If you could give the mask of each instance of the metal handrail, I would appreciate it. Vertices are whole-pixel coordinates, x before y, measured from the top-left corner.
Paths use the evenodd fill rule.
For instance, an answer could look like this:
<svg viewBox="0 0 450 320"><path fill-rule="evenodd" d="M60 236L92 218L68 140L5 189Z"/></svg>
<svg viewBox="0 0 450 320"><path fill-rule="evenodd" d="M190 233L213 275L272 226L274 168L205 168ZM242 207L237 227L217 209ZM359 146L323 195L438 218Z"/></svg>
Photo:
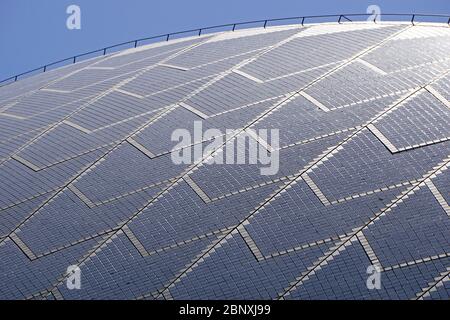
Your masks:
<svg viewBox="0 0 450 320"><path fill-rule="evenodd" d="M302 16L249 21L225 24L187 30L175 32L137 39L120 43L95 50L83 53L47 64L43 66L27 71L5 79L0 82L0 86L2 86L15 82L25 75L31 74L42 69L42 72L46 72L49 67L69 61L73 64L82 57L98 53L103 56L107 54L108 50L127 45L133 45L135 49L142 42L161 38L167 41L172 37L178 35L192 33L196 33L199 37L206 31L214 29L218 29L230 27L231 31L235 31L236 27L253 24L262 24L263 28L267 27L269 23L289 21L290 20L297 20L303 26L307 20L311 20L323 18L336 18L338 23L341 24L343 20L350 22L355 21L349 17L353 17L371 17L375 15L371 13L366 13L360 14L353 13L349 14L336 14L322 15ZM410 22L413 26L417 17L440 18L444 18L448 19L446 23L450 26L450 15L432 14L420 14L386 13L381 14L376 14L373 20L376 23L377 18L382 16L397 17L411 17ZM355 20L359 22L364 20ZM404 20L396 20L400 22ZM369 21L367 18L364 21Z"/></svg>

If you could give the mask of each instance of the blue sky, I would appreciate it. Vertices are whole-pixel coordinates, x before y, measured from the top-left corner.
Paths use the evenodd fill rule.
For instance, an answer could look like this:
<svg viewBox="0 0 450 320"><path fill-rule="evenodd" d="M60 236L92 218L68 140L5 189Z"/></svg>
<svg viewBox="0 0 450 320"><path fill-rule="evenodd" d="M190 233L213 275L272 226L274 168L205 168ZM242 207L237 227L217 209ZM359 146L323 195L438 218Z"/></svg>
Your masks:
<svg viewBox="0 0 450 320"><path fill-rule="evenodd" d="M382 13L409 13L413 12L450 14L450 0L444 0L375 0L371 1L359 0L312 0L308 1L292 0L228 0L224 1L212 0L150 0L27 0L0 0L0 80L5 78L66 57L132 39L181 30L225 23L259 19L320 14L349 13L364 13L369 4L379 5ZM81 7L81 30L69 30L66 26L67 13L66 8L73 3Z"/></svg>

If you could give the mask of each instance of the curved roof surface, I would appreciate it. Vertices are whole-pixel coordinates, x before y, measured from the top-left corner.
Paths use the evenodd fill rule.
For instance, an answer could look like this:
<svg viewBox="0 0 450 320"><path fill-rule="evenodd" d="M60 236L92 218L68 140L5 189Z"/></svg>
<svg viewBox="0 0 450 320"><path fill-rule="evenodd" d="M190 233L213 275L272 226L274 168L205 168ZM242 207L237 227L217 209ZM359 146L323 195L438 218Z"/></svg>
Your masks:
<svg viewBox="0 0 450 320"><path fill-rule="evenodd" d="M450 177L448 169L450 160L450 28L431 24L418 26L395 23L353 23L274 27L205 35L155 44L77 63L23 80L0 89L0 298L90 299L94 298L203 299L220 298L309 299L318 298L365 299L450 298ZM171 155L192 149L190 144L176 145L170 138L176 128L191 131L199 120L205 129L237 129L226 143L226 147L250 129L279 129L279 146L273 148L261 136L253 136L259 145L279 155L279 169L274 175L262 175L258 164L207 164L221 153L225 145L218 145L210 157L194 155L193 163L175 164ZM367 289L367 267L374 264L382 271L380 290ZM68 289L65 274L71 264L81 269L81 289ZM209 143L202 136L190 142L198 147Z"/></svg>

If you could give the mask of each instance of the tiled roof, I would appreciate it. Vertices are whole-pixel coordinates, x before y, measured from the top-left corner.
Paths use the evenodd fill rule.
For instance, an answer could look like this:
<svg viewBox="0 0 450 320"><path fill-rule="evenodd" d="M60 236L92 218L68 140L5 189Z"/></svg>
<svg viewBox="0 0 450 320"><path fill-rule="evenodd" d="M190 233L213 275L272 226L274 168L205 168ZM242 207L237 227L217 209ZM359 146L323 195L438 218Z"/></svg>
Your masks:
<svg viewBox="0 0 450 320"><path fill-rule="evenodd" d="M92 59L37 75L0 88L0 298L5 299L321 299L375 299L450 298L450 245L450 28L435 24L417 25L384 22L376 24L354 23L275 27L206 35L128 50ZM208 164L249 129L279 129L279 146L275 148L258 136L254 137L266 150L279 153L279 170L273 175L261 175L259 164ZM176 148L170 136L178 128L192 132L195 124L201 122L203 129L234 129L236 134L214 149L210 156L194 154L192 163L175 164L171 155L207 145L214 137L197 139ZM81 271L81 289L69 290L66 284L68 266L78 266ZM368 266L376 265L381 272L381 289L367 289ZM249 151L245 147L234 145L236 153Z"/></svg>

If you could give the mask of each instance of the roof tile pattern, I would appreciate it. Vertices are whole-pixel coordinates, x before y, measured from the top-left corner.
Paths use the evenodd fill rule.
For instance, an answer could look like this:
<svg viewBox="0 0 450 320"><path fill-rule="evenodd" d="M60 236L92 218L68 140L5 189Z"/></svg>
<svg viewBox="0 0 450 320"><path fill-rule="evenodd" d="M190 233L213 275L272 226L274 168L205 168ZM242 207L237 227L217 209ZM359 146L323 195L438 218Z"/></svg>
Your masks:
<svg viewBox="0 0 450 320"><path fill-rule="evenodd" d="M450 173L450 29L432 24L424 25L347 23L276 27L174 40L87 60L13 83L0 89L0 299L448 299L450 295ZM256 164L209 164L210 159L222 156L225 148L250 129L280 129L280 169L276 175L264 176ZM189 143L175 146L170 134L176 129L192 130L200 121L204 129L235 129L237 134L214 149L211 157L194 156L191 164L174 164L171 154L206 145L212 138L197 137ZM81 269L81 290L69 290L66 284L67 266L76 265ZM369 290L366 283L368 266L376 265L381 273L381 289ZM233 152L250 152L244 147Z"/></svg>

